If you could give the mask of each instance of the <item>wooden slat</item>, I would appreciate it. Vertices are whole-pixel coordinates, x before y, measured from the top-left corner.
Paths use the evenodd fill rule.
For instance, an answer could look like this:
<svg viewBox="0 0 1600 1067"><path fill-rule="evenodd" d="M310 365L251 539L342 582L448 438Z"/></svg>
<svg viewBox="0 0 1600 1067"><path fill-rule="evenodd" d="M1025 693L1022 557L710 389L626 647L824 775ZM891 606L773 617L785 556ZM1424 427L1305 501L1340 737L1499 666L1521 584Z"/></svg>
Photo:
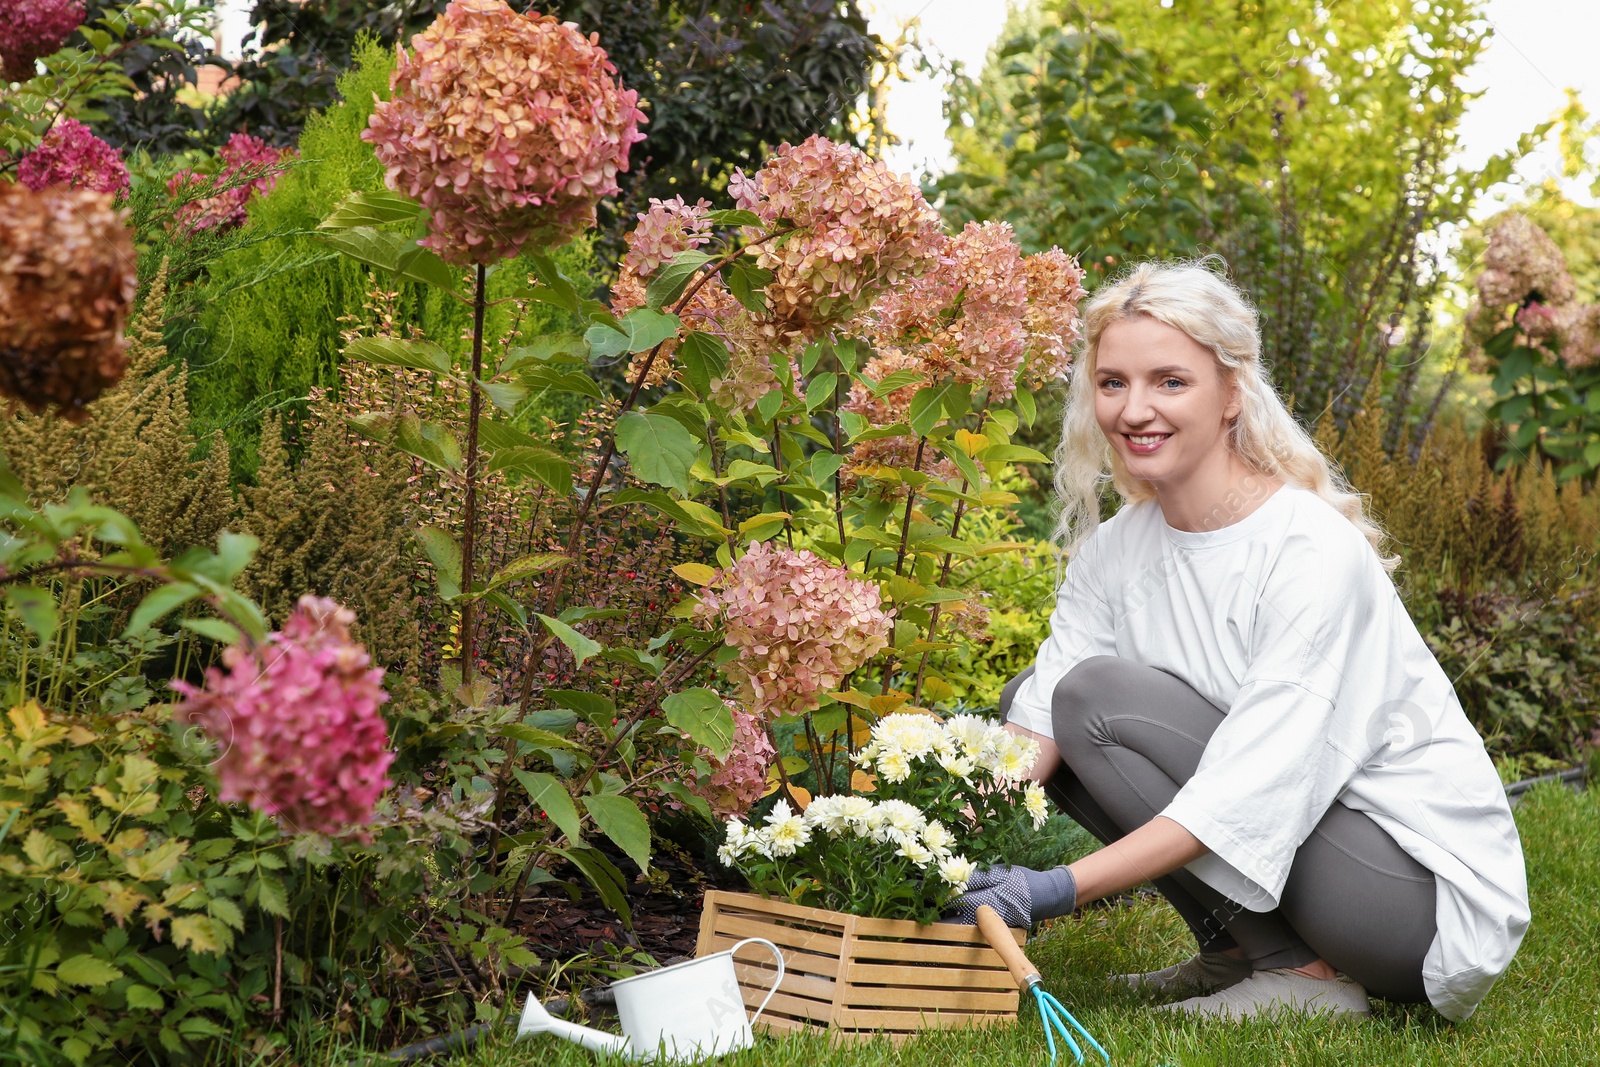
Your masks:
<svg viewBox="0 0 1600 1067"><path fill-rule="evenodd" d="M786 971L781 987L782 991L791 995L831 1002L835 999L836 981L832 978L815 977L795 974L791 971ZM736 964L735 973L742 987L747 986L754 995L764 995L776 974L776 970L749 968Z"/></svg>
<svg viewBox="0 0 1600 1067"><path fill-rule="evenodd" d="M852 962L847 964L844 980L855 985L887 985L914 988L954 988L996 990L1016 990L1016 984L1009 971L942 967L908 967L903 964L879 964Z"/></svg>
<svg viewBox="0 0 1600 1067"><path fill-rule="evenodd" d="M733 941L752 936L765 938L784 948L794 948L838 958L843 948L843 937L773 924L753 917L740 916L723 910L718 916L715 934L730 935Z"/></svg>
<svg viewBox="0 0 1600 1067"><path fill-rule="evenodd" d="M1013 1021L1015 1015L950 1012L926 1012L852 1009L841 1011L837 1019L837 1026L860 1030L877 1030L910 1032L923 1029L954 1029L976 1025L991 1025Z"/></svg>
<svg viewBox="0 0 1600 1067"><path fill-rule="evenodd" d="M978 1012L1015 1012L1018 1002L1018 994L1014 991L1009 993L962 990L940 990L875 987L862 988L846 987L839 992L839 1003L843 1008L852 1009L891 1008L907 1008L912 1010Z"/></svg>
<svg viewBox="0 0 1600 1067"><path fill-rule="evenodd" d="M854 959L865 961L891 961L913 963L944 964L988 970L1004 968L998 956L986 945L982 946L917 944L873 941L853 944Z"/></svg>
<svg viewBox="0 0 1600 1067"><path fill-rule="evenodd" d="M910 921L861 917L857 919L856 930L858 936L869 938L888 938L927 941L944 944L966 944L987 945L987 941L975 926L955 923L918 924ZM1025 931L1012 929L1011 933L1019 945L1025 943L1026 936Z"/></svg>
<svg viewBox="0 0 1600 1067"><path fill-rule="evenodd" d="M736 910L771 916L785 920L840 932L846 924L842 914L747 894L739 894L709 889L705 895L706 900L715 902L721 910Z"/></svg>
<svg viewBox="0 0 1600 1067"><path fill-rule="evenodd" d="M832 1001L820 1001L809 998L788 996L781 992L773 997L762 1017L769 1015L797 1018L803 1018L826 1024L834 1009ZM746 1007L753 1011L765 996L764 992L759 996L745 998Z"/></svg>
<svg viewBox="0 0 1600 1067"><path fill-rule="evenodd" d="M785 948L784 953L787 973L797 975L811 975L831 982L836 979L840 961L837 956L803 952ZM715 951L725 950L737 942L724 937L718 937L712 941L711 947ZM736 973L743 967L762 967L760 963L749 963L735 960Z"/></svg>

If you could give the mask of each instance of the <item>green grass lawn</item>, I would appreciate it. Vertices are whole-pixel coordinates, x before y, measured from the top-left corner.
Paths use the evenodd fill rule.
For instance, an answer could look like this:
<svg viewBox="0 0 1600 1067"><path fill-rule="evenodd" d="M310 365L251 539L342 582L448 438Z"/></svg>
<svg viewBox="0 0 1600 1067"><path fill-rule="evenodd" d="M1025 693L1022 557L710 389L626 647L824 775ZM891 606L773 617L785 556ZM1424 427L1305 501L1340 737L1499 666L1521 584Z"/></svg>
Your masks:
<svg viewBox="0 0 1600 1067"><path fill-rule="evenodd" d="M1253 1065L1483 1065L1487 1067L1600 1064L1600 978L1594 958L1600 949L1600 790L1581 794L1543 786L1528 795L1516 813L1526 850L1534 922L1510 970L1468 1023L1452 1025L1427 1007L1398 1007L1374 1001L1374 1016L1353 1025L1313 1020L1246 1024L1183 1022L1149 1011L1146 997L1106 986L1107 974L1154 969L1178 961L1193 949L1177 915L1162 902L1131 903L1054 922L1028 949L1047 977L1047 985L1111 1052L1114 1064L1138 1067L1249 1067ZM1017 1025L976 1032L930 1032L895 1049L883 1040L835 1049L822 1037L759 1039L754 1049L717 1061L726 1067L817 1067L830 1064L1024 1067L1048 1062L1045 1043L1034 1008L1026 1003ZM452 1067L512 1067L517 1064L574 1067L600 1062L591 1053L545 1035L519 1043L502 1041L450 1061ZM1062 1064L1073 1063L1064 1048Z"/></svg>

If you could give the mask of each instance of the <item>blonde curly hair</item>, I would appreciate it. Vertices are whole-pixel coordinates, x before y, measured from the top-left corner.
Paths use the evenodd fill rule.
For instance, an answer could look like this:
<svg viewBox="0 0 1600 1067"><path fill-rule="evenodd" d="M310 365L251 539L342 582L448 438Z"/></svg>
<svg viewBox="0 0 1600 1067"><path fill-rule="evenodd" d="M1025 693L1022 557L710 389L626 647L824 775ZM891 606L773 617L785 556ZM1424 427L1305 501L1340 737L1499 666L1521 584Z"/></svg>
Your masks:
<svg viewBox="0 0 1600 1067"><path fill-rule="evenodd" d="M1351 522L1368 539L1386 572L1393 573L1401 558L1383 554L1384 531L1366 510L1365 500L1316 446L1310 434L1295 420L1273 386L1268 366L1262 361L1258 313L1239 289L1209 265L1223 265L1219 256L1196 260L1135 265L1101 287L1083 309L1084 348L1073 369L1056 457L1054 482L1060 508L1055 537L1069 555L1100 525L1100 490L1107 480L1128 503L1154 499L1154 489L1150 482L1133 478L1102 433L1096 420L1094 375L1100 338L1109 325L1142 314L1179 330L1212 352L1227 383L1237 383L1242 407L1228 430L1228 446L1252 469L1316 493Z"/></svg>

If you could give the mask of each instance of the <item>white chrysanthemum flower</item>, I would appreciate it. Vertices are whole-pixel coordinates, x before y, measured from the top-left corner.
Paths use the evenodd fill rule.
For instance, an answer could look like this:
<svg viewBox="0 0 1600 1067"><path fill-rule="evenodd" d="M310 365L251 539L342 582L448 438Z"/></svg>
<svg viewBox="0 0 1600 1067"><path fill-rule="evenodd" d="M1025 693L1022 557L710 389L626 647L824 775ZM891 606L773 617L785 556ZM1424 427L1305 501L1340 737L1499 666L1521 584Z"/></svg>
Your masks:
<svg viewBox="0 0 1600 1067"><path fill-rule="evenodd" d="M858 796L841 796L836 799L835 811L844 826L858 834L863 834L868 828L870 818L875 805L869 798Z"/></svg>
<svg viewBox="0 0 1600 1067"><path fill-rule="evenodd" d="M1030 782L1025 786L1023 799L1025 809L1032 818L1034 829L1041 828L1048 818L1048 810L1046 804L1046 796L1043 788L1037 782Z"/></svg>
<svg viewBox="0 0 1600 1067"><path fill-rule="evenodd" d="M963 754L958 755L952 752L948 757L941 754L938 758L939 764L944 771L954 777L969 781L971 776L977 769L977 764L971 756Z"/></svg>
<svg viewBox="0 0 1600 1067"><path fill-rule="evenodd" d="M954 855L939 862L938 871L941 878L953 887L956 895L966 892L968 882L975 869L975 865L962 855Z"/></svg>
<svg viewBox="0 0 1600 1067"><path fill-rule="evenodd" d="M911 761L903 750L894 748L882 753L877 762L877 772L884 781L893 784L903 782L910 777L912 770Z"/></svg>
<svg viewBox="0 0 1600 1067"><path fill-rule="evenodd" d="M942 859L948 856L955 841L954 837L944 825L936 820L929 820L921 834L922 843L938 858Z"/></svg>
<svg viewBox="0 0 1600 1067"><path fill-rule="evenodd" d="M873 728L873 740L881 750L892 749L901 751L907 759L914 760L927 756L942 736L942 728L928 715L900 712L883 717Z"/></svg>
<svg viewBox="0 0 1600 1067"><path fill-rule="evenodd" d="M1007 739L997 749L992 773L995 779L1003 783L1015 783L1023 780L1036 762L1039 750L1038 743L1031 738L1007 734Z"/></svg>
<svg viewBox="0 0 1600 1067"><path fill-rule="evenodd" d="M908 837L899 843L895 853L911 860L918 868L924 868L934 861L935 857L933 853L914 837Z"/></svg>
<svg viewBox="0 0 1600 1067"><path fill-rule="evenodd" d="M810 839L810 831L802 817L793 814L786 801L780 800L769 815L761 833L766 847L763 853L771 858L784 858L793 855L797 849L807 844Z"/></svg>
<svg viewBox="0 0 1600 1067"><path fill-rule="evenodd" d="M848 822L841 810L841 802L851 798L835 795L814 798L802 815L807 828L823 830L831 836L837 836L848 828Z"/></svg>
<svg viewBox="0 0 1600 1067"><path fill-rule="evenodd" d="M876 804L868 822L877 840L902 842L919 834L927 823L922 812L910 803L899 800L887 800Z"/></svg>
<svg viewBox="0 0 1600 1067"><path fill-rule="evenodd" d="M725 866L734 866L736 862L752 850L754 833L742 820L732 819L727 823L724 844L718 849L717 856Z"/></svg>
<svg viewBox="0 0 1600 1067"><path fill-rule="evenodd" d="M975 715L962 714L951 717L944 725L944 732L951 741L960 746L968 756L977 759L991 744L992 733L997 729L988 721Z"/></svg>

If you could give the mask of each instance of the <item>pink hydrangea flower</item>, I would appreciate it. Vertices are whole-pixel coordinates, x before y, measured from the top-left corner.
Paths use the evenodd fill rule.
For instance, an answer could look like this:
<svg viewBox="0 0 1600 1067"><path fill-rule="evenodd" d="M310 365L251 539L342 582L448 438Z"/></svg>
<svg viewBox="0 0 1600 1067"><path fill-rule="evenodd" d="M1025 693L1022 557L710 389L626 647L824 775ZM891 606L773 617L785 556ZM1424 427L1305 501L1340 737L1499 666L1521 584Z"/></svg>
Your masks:
<svg viewBox="0 0 1600 1067"><path fill-rule="evenodd" d="M31 189L38 190L51 185L87 188L97 192L125 195L130 187L129 175L120 150L99 139L85 124L67 117L57 123L41 140L38 146L19 161L18 180Z"/></svg>
<svg viewBox="0 0 1600 1067"><path fill-rule="evenodd" d="M86 10L83 0L0 0L0 73L6 81L24 81L34 77L36 61L59 50L71 34L84 21Z"/></svg>
<svg viewBox="0 0 1600 1067"><path fill-rule="evenodd" d="M597 200L618 192L617 174L628 169L629 146L643 138L637 91L622 89L596 35L584 36L575 25L535 13L518 14L501 0L454 0L427 30L412 38L413 54L401 49L389 101L379 102L363 135L385 167L388 187L421 201L431 211L430 235L422 242L452 263L487 263L516 254L525 244L555 245L593 224Z"/></svg>
<svg viewBox="0 0 1600 1067"><path fill-rule="evenodd" d="M736 172L728 187L740 207L755 212L769 230L785 219L797 228L792 236L760 245L755 255L759 266L774 272L774 280L766 289L772 321L782 328L781 341L815 336L865 309L880 294L923 272L943 243L938 214L925 200L915 183L849 145L835 143L817 134L796 147L784 143L752 178Z"/></svg>
<svg viewBox="0 0 1600 1067"><path fill-rule="evenodd" d="M744 816L765 791L768 770L776 756L776 752L759 717L731 702L726 702L732 714L735 726L733 747L726 760L718 761L702 750L714 770L708 781L693 787L696 793L706 799L715 814L720 818Z"/></svg>
<svg viewBox="0 0 1600 1067"><path fill-rule="evenodd" d="M1570 369L1576 369L1590 365L1600 359L1600 305L1573 305L1560 311L1558 319L1558 334L1560 341L1560 359Z"/></svg>
<svg viewBox="0 0 1600 1067"><path fill-rule="evenodd" d="M254 194L266 195L274 188L288 161L297 155L294 149L273 147L251 135L236 132L217 153L222 165L214 180L224 183L245 174L254 174L254 179L212 196L185 204L174 216L178 224L194 230L242 226L247 218L247 205ZM169 192L176 193L193 185L207 186L214 179L186 169L168 181Z"/></svg>
<svg viewBox="0 0 1600 1067"><path fill-rule="evenodd" d="M744 556L715 575L694 613L699 622L724 626L726 643L741 652L723 668L739 687L741 702L761 717L799 713L817 709L824 691L836 688L846 676L887 645L892 621L881 609L878 585L852 576L847 569L832 565L806 550L797 551L767 543L753 543Z"/></svg>
<svg viewBox="0 0 1600 1067"><path fill-rule="evenodd" d="M1044 252L1025 257L1021 264L1028 294L1024 322L1028 353L1020 379L1028 386L1035 387L1066 378L1071 370L1074 346L1081 337L1081 319L1077 307L1086 293L1082 285L1084 271L1076 260L1056 246Z"/></svg>
<svg viewBox="0 0 1600 1067"><path fill-rule="evenodd" d="M221 750L215 765L223 802L241 802L279 818L290 832L312 831L338 833L370 823L377 798L392 784L385 774L394 757L378 707L389 698L381 686L384 670L373 667L365 648L352 640L349 630L355 614L330 599L303 595L281 629L257 647L233 646L223 653L224 668L208 668L203 688L175 680L170 685L187 698L177 708L179 719L199 723Z"/></svg>
<svg viewBox="0 0 1600 1067"><path fill-rule="evenodd" d="M1487 308L1499 308L1509 304L1522 304L1531 296L1546 305L1561 306L1570 302L1576 293L1563 255L1544 230L1525 215L1511 213L1491 231L1484 257L1484 268L1475 283L1479 301Z"/></svg>
<svg viewBox="0 0 1600 1067"><path fill-rule="evenodd" d="M1544 340L1556 336L1560 326L1562 317L1560 310L1536 301L1530 301L1527 305L1519 309L1515 316L1515 321L1520 330L1531 340Z"/></svg>

